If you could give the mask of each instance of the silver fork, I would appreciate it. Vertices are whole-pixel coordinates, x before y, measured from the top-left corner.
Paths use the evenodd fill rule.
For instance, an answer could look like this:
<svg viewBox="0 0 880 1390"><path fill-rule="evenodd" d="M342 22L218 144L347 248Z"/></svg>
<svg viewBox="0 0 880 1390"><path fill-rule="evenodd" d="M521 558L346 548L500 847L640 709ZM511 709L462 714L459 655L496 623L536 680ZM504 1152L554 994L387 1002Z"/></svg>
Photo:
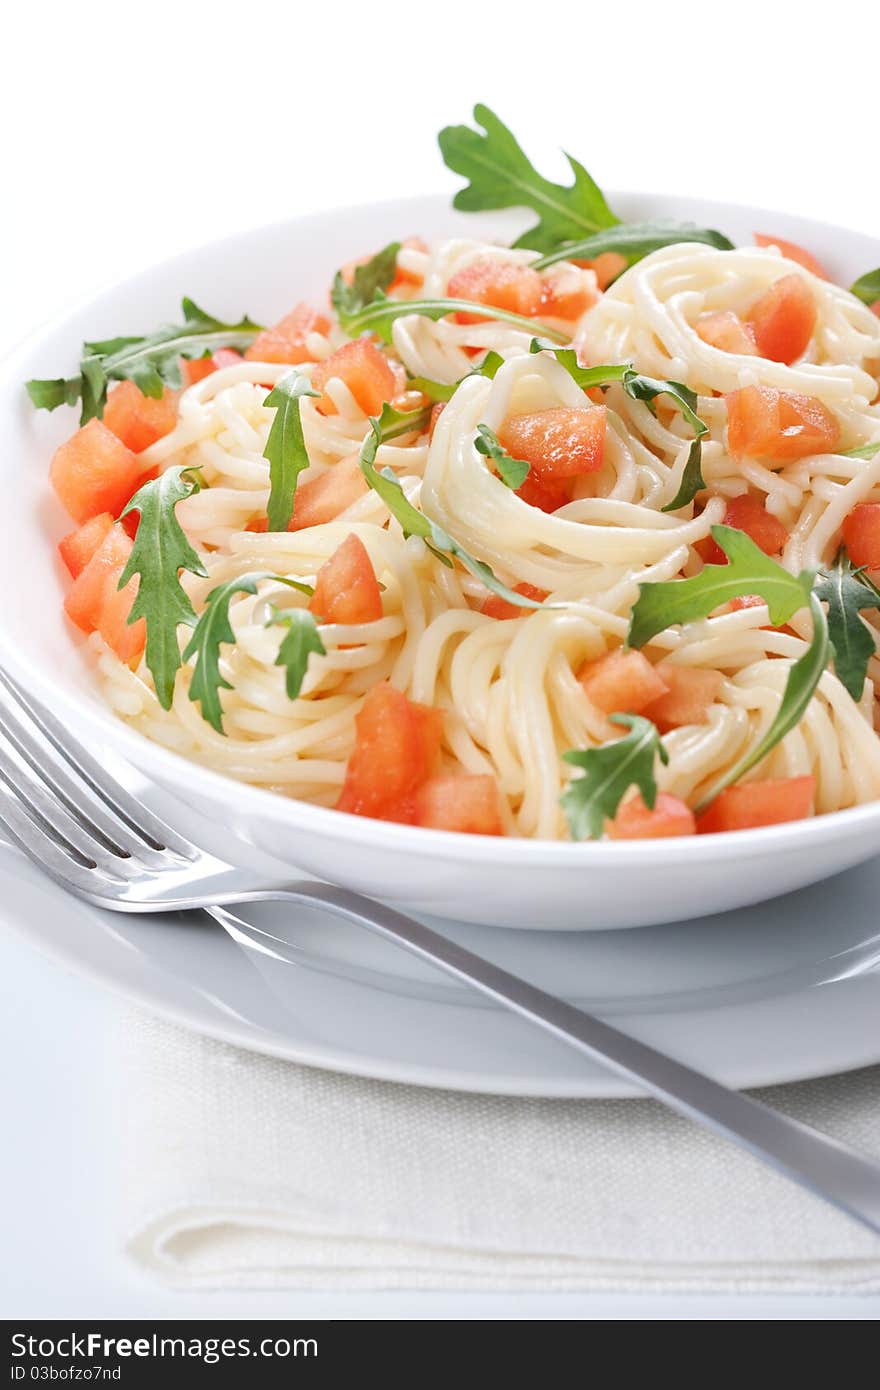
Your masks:
<svg viewBox="0 0 880 1390"><path fill-rule="evenodd" d="M484 959L398 911L333 884L304 880L275 888L192 844L131 796L45 707L0 667L0 821L24 852L55 880L76 895L102 907L131 913L200 909L210 914L240 945L243 940L264 952L271 938L228 909L233 905L269 900L298 904L317 904L400 945L632 1081L672 1109L733 1142L880 1234L880 1165L812 1129L728 1088Z"/></svg>

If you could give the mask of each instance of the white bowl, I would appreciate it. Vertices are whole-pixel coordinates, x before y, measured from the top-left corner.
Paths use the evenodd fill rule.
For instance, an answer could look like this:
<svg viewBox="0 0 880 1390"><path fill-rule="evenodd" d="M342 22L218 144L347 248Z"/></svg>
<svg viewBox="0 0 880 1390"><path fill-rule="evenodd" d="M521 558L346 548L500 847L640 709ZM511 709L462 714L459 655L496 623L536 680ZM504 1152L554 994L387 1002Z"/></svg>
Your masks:
<svg viewBox="0 0 880 1390"><path fill-rule="evenodd" d="M154 745L111 715L103 705L81 643L62 614L65 580L54 544L69 526L47 483L51 450L76 427L74 411L36 412L21 385L29 377L68 374L76 367L81 341L146 330L175 316L184 293L218 315L236 318L245 311L260 321L274 321L300 297L321 301L334 269L354 255L403 235L509 235L514 224L509 217L458 214L441 198L421 198L324 213L256 230L191 251L113 287L37 332L3 363L0 373L0 416L4 423L2 544L0 548L0 658L95 746L115 748L178 800L183 831L197 812L288 865L421 911L461 920L516 927L578 930L646 925L731 909L807 885L868 858L880 848L880 803L761 830L643 843L565 843L478 837L393 825L323 809L231 781ZM880 243L866 236L778 213L692 200L614 194L614 203L627 218L670 217L716 227L746 244L754 230L777 234L809 246L844 284L880 262Z"/></svg>

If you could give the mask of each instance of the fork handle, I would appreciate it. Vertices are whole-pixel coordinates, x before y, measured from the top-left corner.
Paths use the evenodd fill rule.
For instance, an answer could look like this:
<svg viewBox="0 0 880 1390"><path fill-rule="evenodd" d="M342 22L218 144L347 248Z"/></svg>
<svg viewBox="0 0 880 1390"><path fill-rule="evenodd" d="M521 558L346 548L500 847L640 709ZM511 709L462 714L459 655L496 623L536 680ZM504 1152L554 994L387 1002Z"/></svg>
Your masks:
<svg viewBox="0 0 880 1390"><path fill-rule="evenodd" d="M677 1112L739 1146L880 1235L880 1165L847 1148L827 1136L717 1082L470 951L403 913L343 888L317 881L288 888L237 896L235 901L274 900L313 905L317 904L397 944L489 997L581 1052L601 1062ZM240 939L242 933L265 949L266 935L222 906L206 910Z"/></svg>

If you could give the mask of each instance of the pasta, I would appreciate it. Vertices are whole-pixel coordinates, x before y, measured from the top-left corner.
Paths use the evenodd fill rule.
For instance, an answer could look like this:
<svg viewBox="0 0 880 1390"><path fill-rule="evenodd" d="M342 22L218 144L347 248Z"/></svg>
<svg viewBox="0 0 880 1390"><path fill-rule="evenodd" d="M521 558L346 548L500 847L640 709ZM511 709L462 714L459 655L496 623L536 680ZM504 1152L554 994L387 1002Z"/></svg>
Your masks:
<svg viewBox="0 0 880 1390"><path fill-rule="evenodd" d="M640 586L699 574L732 502L745 497L785 533L780 562L791 573L831 566L854 508L880 503L880 456L849 452L880 440L880 319L855 297L769 247L726 250L685 242L653 251L601 292L593 269L563 262L536 273L534 253L462 238L401 248L392 299L455 297L455 284L493 266L511 279L535 276L542 298L535 329L488 316L403 314L395 318L384 355L396 376L398 410L426 405L418 380L458 385L431 424L379 445L374 467L392 471L410 501L511 588L544 594L541 606L498 617L481 578L403 530L378 493L365 485L355 459L372 427L357 385L331 369L348 337L339 322L322 319L303 336L301 361L260 360L252 352L193 381L178 396L174 426L141 453L143 467L199 469L204 486L179 503L176 515L207 573L180 577L197 615L217 585L255 572L269 577L228 605L234 640L221 647L223 733L212 727L191 698L192 662L182 663L169 710L162 708L145 658L129 666L97 632L90 638L104 694L113 710L147 737L227 776L328 807L338 804L358 736L357 717L370 693L386 683L413 703L442 713L442 748L434 776L491 779L498 792L499 831L516 836L562 839L570 833L559 799L574 772L563 752L603 747L622 734L590 692L598 663L623 649ZM660 727L669 761L656 767L658 791L693 807L773 723L791 666L809 646L811 625L806 609L778 628L770 626L766 605L756 601L657 633L641 653L656 673L710 672L711 693L694 719ZM811 810L824 814L880 797L879 658L875 649L860 699L853 698L830 665L823 673L804 715L745 780L811 779ZM362 543L381 590L381 616L361 623L318 622L324 653L311 655L299 694L291 700L278 663L279 629L268 617L308 608L309 596L280 582L289 577L309 585L351 535ZM553 481L559 505L547 510L507 484L475 444L479 425L504 442L512 420L565 420L605 408L601 466ZM731 450L727 397L752 387L819 401L838 426L838 438L826 448L776 460ZM665 511L682 486L695 433L669 399L635 399L618 380L592 402L555 353L530 349L548 325L574 347L582 364L631 364L643 376L684 385L698 395L704 488L683 506ZM270 464L264 454L276 411L265 398L293 369L318 384L298 407L309 467L299 478L292 530L262 531L270 493ZM792 363L778 360L717 345L715 327L747 326L754 304L792 276L807 290L815 312L807 346ZM334 517L297 528L298 508L310 483L337 476L348 488ZM503 359L493 377L475 370L488 351ZM876 634L877 609L862 616Z"/></svg>

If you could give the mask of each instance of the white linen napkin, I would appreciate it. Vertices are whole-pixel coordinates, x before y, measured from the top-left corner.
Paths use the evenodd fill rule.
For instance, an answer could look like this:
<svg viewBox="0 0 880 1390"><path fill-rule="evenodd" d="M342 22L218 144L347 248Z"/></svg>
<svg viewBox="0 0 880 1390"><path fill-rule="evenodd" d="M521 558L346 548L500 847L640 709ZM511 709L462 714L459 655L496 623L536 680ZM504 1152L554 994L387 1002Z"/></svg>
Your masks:
<svg viewBox="0 0 880 1390"><path fill-rule="evenodd" d="M880 1290L880 1240L738 1151L650 1101L550 1101L471 1096L346 1077L250 1054L138 1013L126 1019L120 1108L125 1146L124 1215L127 1249L139 1265L169 1283L187 1287L783 1292ZM880 1156L880 1067L761 1093L771 1104L873 1155Z"/></svg>

